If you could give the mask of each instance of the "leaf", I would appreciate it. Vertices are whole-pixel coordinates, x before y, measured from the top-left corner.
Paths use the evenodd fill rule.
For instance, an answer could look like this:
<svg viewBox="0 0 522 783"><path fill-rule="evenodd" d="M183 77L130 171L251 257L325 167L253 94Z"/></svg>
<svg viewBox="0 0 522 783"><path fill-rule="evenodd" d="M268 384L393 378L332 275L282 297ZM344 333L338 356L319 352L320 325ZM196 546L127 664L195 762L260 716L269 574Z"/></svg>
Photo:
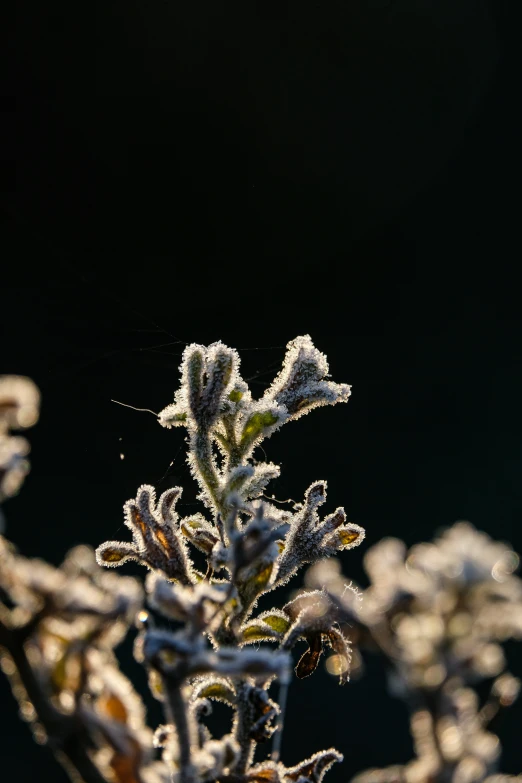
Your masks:
<svg viewBox="0 0 522 783"><path fill-rule="evenodd" d="M244 582L238 581L238 590L242 603L245 608L250 606L263 591L270 579L273 570L274 564L265 560L258 563L256 568L253 572L249 568L250 574Z"/></svg>
<svg viewBox="0 0 522 783"><path fill-rule="evenodd" d="M195 344L191 344L185 348L183 355L183 378L188 388L188 401L192 414L196 419L199 409L200 401L203 389L203 379L204 357L202 346Z"/></svg>
<svg viewBox="0 0 522 783"><path fill-rule="evenodd" d="M291 624L289 619L281 613L281 614L272 613L270 614L263 614L260 619L262 618L263 622L268 625L274 630L281 634L286 633Z"/></svg>
<svg viewBox="0 0 522 783"><path fill-rule="evenodd" d="M258 497L264 493L269 482L276 478L280 475L280 466L271 463L256 464L251 476L245 486L244 491L244 496L249 499Z"/></svg>
<svg viewBox="0 0 522 783"><path fill-rule="evenodd" d="M311 634L305 637L309 645L309 649L302 655L295 669L296 674L298 678L303 679L313 674L317 667L323 650L322 635L318 633L314 634Z"/></svg>
<svg viewBox="0 0 522 783"><path fill-rule="evenodd" d="M240 465L231 471L228 477L225 493L227 495L231 493L240 492L245 484L254 474L254 468L250 465Z"/></svg>
<svg viewBox="0 0 522 783"><path fill-rule="evenodd" d="M138 559L138 553L133 545L125 542L109 541L101 545L96 550L96 558L99 565L111 567L117 567L129 561Z"/></svg>
<svg viewBox="0 0 522 783"><path fill-rule="evenodd" d="M312 783L320 783L328 770L335 762L339 762L343 760L343 755L333 748L316 753L312 757L285 771L285 778L293 781L297 781L301 778L305 778Z"/></svg>
<svg viewBox="0 0 522 783"><path fill-rule="evenodd" d="M338 533L339 538L343 546L346 546L353 543L355 541L360 537L360 534L356 532L347 530L340 530Z"/></svg>
<svg viewBox="0 0 522 783"><path fill-rule="evenodd" d="M349 640L336 628L331 628L328 636L328 640L330 645L337 657L339 681L342 686L349 680L349 674L351 658L351 650Z"/></svg>
<svg viewBox="0 0 522 783"><path fill-rule="evenodd" d="M204 386L202 392L200 406L196 418L200 427L207 428L213 425L219 414L223 401L223 397L229 385L239 361L238 353L219 342L213 344L206 349L204 380Z"/></svg>
<svg viewBox="0 0 522 783"><path fill-rule="evenodd" d="M281 771L278 765L274 762L269 761L250 768L247 774L247 780L256 783L280 783L281 779Z"/></svg>
<svg viewBox="0 0 522 783"><path fill-rule="evenodd" d="M279 636L275 631L268 626L258 622L254 622L244 627L242 631L242 640L244 643L248 643L256 641L263 641L278 640Z"/></svg>
<svg viewBox="0 0 522 783"><path fill-rule="evenodd" d="M350 386L343 384L337 384L326 380L329 373L328 363L325 355L316 349L309 335L300 336L289 342L282 369L270 387L265 393L264 399L271 399L287 409L291 419L296 419L313 408L324 405L347 401L350 395Z"/></svg>
<svg viewBox="0 0 522 783"><path fill-rule="evenodd" d="M245 423L239 444L243 448L251 443L255 440L266 430L277 423L282 417L281 413L269 410L259 410L251 414Z"/></svg>
<svg viewBox="0 0 522 783"><path fill-rule="evenodd" d="M205 698L223 702L234 706L236 702L236 694L230 684L225 681L216 679L209 680L205 680L200 687L196 687L193 692L192 699L203 699Z"/></svg>
<svg viewBox="0 0 522 783"><path fill-rule="evenodd" d="M363 528L353 523L348 523L339 527L332 533L325 537L322 549L324 554L332 554L338 550L349 549L359 545L365 539L365 532Z"/></svg>
<svg viewBox="0 0 522 783"><path fill-rule="evenodd" d="M212 531L209 523L202 517L199 518L195 517L181 520L180 527L182 534L199 550L206 554L210 554L215 544L218 540L218 536Z"/></svg>
<svg viewBox="0 0 522 783"><path fill-rule="evenodd" d="M172 403L163 409L158 416L159 423L166 428L170 428L178 426L184 426L187 421L187 413L178 403Z"/></svg>
<svg viewBox="0 0 522 783"><path fill-rule="evenodd" d="M286 632L291 624L290 619L282 612L276 609L272 609L260 615L255 619L246 624L242 629L242 642L247 643L257 641L268 641L279 640Z"/></svg>

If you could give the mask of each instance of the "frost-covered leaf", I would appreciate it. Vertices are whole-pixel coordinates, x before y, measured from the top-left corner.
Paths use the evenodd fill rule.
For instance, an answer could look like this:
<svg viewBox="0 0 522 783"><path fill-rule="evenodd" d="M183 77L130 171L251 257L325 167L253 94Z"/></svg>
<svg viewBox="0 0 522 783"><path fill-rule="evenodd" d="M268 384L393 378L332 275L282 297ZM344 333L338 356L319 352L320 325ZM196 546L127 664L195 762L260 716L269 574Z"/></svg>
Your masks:
<svg viewBox="0 0 522 783"><path fill-rule="evenodd" d="M271 761L267 761L251 767L246 776L248 781L255 783L282 783L284 772L284 768L281 764Z"/></svg>
<svg viewBox="0 0 522 783"><path fill-rule="evenodd" d="M238 353L219 342L213 344L206 349L205 362L205 382L199 405L199 410L196 418L199 426L211 427L215 422L222 407L226 393L231 381L235 379L239 362Z"/></svg>
<svg viewBox="0 0 522 783"><path fill-rule="evenodd" d="M163 427L168 428L186 426L188 417L186 409L178 403L172 403L164 408L159 414L158 417L159 422Z"/></svg>
<svg viewBox="0 0 522 783"><path fill-rule="evenodd" d="M204 354L205 350L203 346L192 344L185 348L182 359L182 373L183 385L187 390L187 399L192 416L197 420L203 388Z"/></svg>
<svg viewBox="0 0 522 783"><path fill-rule="evenodd" d="M285 584L303 564L313 563L319 559L333 555L339 550L352 548L360 544L365 534L363 528L353 523L346 523L346 515L344 509L338 508L321 521L317 509L326 501L326 481L317 481L312 484L305 493L304 502L300 510L294 514L290 522L290 529L286 536L278 562L277 584Z"/></svg>
<svg viewBox="0 0 522 783"><path fill-rule="evenodd" d="M211 553L213 548L219 539L216 529L200 514L196 514L180 520L180 529L183 535L198 549L207 555Z"/></svg>
<svg viewBox="0 0 522 783"><path fill-rule="evenodd" d="M308 637L306 637L309 647L301 657L296 667L295 671L298 678L303 679L311 675L316 669L323 651L323 646L322 639L320 634L313 634Z"/></svg>
<svg viewBox="0 0 522 783"><path fill-rule="evenodd" d="M281 611L276 609L272 609L263 613L243 626L241 630L241 641L246 644L258 641L276 641L281 640L290 627L291 623L290 618Z"/></svg>
<svg viewBox="0 0 522 783"><path fill-rule="evenodd" d="M241 493L245 485L254 474L254 466L248 465L241 465L235 468L230 472L225 490L227 495L234 493Z"/></svg>
<svg viewBox="0 0 522 783"><path fill-rule="evenodd" d="M175 505L182 492L181 487L174 487L164 492L156 504L156 494L153 486L143 485L138 489L136 498L126 502L124 506L124 517L126 526L132 531L133 543L108 542L98 547L97 554L98 564L108 566L119 565L130 559L135 559L151 568L162 571L168 578L177 580L185 584L191 584L193 578L192 563L188 555L186 544L178 528L178 521Z"/></svg>
<svg viewBox="0 0 522 783"><path fill-rule="evenodd" d="M257 618L278 633L283 634L290 628L290 621L286 614L280 610L274 609L264 612Z"/></svg>
<svg viewBox="0 0 522 783"><path fill-rule="evenodd" d="M250 607L266 588L270 581L274 567L274 562L270 560L262 559L247 569L244 569L244 574L238 578L237 587L241 602L245 608Z"/></svg>
<svg viewBox="0 0 522 783"><path fill-rule="evenodd" d="M328 642L337 657L336 662L337 673L339 674L339 682L342 686L347 683L349 679L350 664L352 657L350 644L348 640L338 628L332 627L327 636Z"/></svg>
<svg viewBox="0 0 522 783"><path fill-rule="evenodd" d="M251 643L259 641L268 641L272 640L277 641L281 636L273 629L265 623L258 621L253 621L243 626L241 633L241 639L243 643Z"/></svg>
<svg viewBox="0 0 522 783"><path fill-rule="evenodd" d="M242 494L247 499L253 499L258 497L264 493L269 482L277 478L280 474L280 467L272 463L261 463L256 465L251 476L244 486Z"/></svg>
<svg viewBox="0 0 522 783"><path fill-rule="evenodd" d="M287 418L287 414L284 407L272 404L263 406L259 403L254 404L241 429L239 440L239 445L243 453L248 453L252 450L253 446L260 442L263 438L269 437Z"/></svg>
<svg viewBox="0 0 522 783"><path fill-rule="evenodd" d="M99 565L113 567L117 567L127 562L140 559L135 547L131 544L125 542L109 541L101 545L96 550L96 558Z"/></svg>
<svg viewBox="0 0 522 783"><path fill-rule="evenodd" d="M313 408L330 404L347 401L351 392L351 387L346 384L339 384L326 380L329 369L326 356L316 349L309 335L305 335L296 338L287 344L287 351L281 371L263 397L264 400L273 400L279 405L284 406L288 412L289 418L294 420L307 413Z"/></svg>
<svg viewBox="0 0 522 783"><path fill-rule="evenodd" d="M335 748L330 749L318 752L311 757L291 768L285 769L285 778L289 780L296 781L300 779L304 779L313 783L321 783L326 773L334 763L343 761L343 756Z"/></svg>
<svg viewBox="0 0 522 783"><path fill-rule="evenodd" d="M228 704L234 706L236 702L236 695L234 687L230 681L223 679L209 677L202 680L195 685L192 695L192 699L210 699L223 702Z"/></svg>

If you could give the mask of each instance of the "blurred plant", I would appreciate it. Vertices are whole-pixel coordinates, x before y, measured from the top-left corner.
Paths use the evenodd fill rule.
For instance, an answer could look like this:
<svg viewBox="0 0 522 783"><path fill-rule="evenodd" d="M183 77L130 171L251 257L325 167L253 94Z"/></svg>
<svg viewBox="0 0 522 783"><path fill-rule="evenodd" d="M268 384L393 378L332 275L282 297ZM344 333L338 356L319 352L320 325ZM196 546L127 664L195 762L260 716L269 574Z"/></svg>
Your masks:
<svg viewBox="0 0 522 783"><path fill-rule="evenodd" d="M182 488L170 488L157 499L154 488L144 484L124 507L125 523L132 533L132 542L106 541L95 554L100 566L115 567L132 560L147 566L146 592L150 613L141 609L141 590L138 581L102 571L86 547L74 549L59 568L20 557L3 538L0 547L0 642L3 668L10 678L23 716L33 724L36 740L49 743L75 781L129 783L202 783L218 780L224 783L320 783L329 766L343 758L335 749L324 750L290 769L279 758L292 648L302 638L308 645L295 670L299 678L314 672L324 647L329 645L346 663L339 680L346 683L351 649L338 624L338 614L322 592L310 591L283 606L252 616L260 597L287 583L302 566L359 544L365 535L361 527L347 522L341 507L321 519L317 509L326 502L326 482L316 482L306 491L303 502L283 511L263 495L269 482L279 476L279 466L252 458L256 447L286 422L299 418L315 407L347 401L351 387L328 381L328 362L306 335L290 342L281 372L260 399L255 401L240 374L238 354L221 343L188 346L183 355L180 387L173 402L158 417L163 427L186 427L189 463L207 513L180 518L175 508ZM152 693L164 704L166 722L152 733L145 724L143 704L119 669L113 649L123 637L138 612L138 631L134 654L147 668ZM28 380L16 379L22 384L7 405L0 405L6 449L5 474L10 495L23 474L9 430L36 421L37 393ZM215 740L204 722L214 699L232 708L232 731ZM271 759L254 762L256 746L273 737ZM33 417L15 417L12 411L23 411L28 390L33 389ZM279 704L267 692L276 679L279 683ZM278 648L248 649L247 644L273 642ZM155 760L153 746L161 749L161 759ZM0 389L15 388L8 378ZM204 568L196 568L196 549Z"/></svg>
<svg viewBox="0 0 522 783"><path fill-rule="evenodd" d="M24 429L33 425L38 419L40 396L36 386L27 378L19 376L0 376L0 502L17 493L29 469L27 458L29 451L28 441L24 437L11 435L11 431Z"/></svg>
<svg viewBox="0 0 522 783"><path fill-rule="evenodd" d="M522 581L514 574L520 559L508 545L494 541L465 522L459 522L431 543L418 544L408 551L402 542L393 538L384 539L368 550L363 561L371 583L365 591L347 590L338 560L321 561L310 568L306 575L307 587L322 589L336 610L339 620L349 623L355 658L361 661L359 650L365 648L379 651L388 663L390 692L406 700L410 710L410 723L416 758L406 765L366 771L355 778L356 783L474 783L500 783L511 778L496 773L500 752L499 739L487 728L500 709L512 704L518 694L520 682L507 671L502 644L509 640L522 638ZM481 701L473 687L482 681L489 685L487 697ZM332 656L328 668L334 672L340 666L337 656Z"/></svg>

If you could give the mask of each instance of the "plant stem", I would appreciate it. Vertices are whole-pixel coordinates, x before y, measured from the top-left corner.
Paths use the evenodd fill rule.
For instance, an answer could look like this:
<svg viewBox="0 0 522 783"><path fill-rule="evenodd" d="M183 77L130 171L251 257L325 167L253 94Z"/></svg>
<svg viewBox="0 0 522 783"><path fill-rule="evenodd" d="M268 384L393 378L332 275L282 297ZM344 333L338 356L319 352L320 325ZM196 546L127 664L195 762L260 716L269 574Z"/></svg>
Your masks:
<svg viewBox="0 0 522 783"><path fill-rule="evenodd" d="M193 452L196 460L199 473L215 505L218 512L223 513L219 490L219 483L213 460L212 449L208 434L198 430L194 437L193 446Z"/></svg>
<svg viewBox="0 0 522 783"><path fill-rule="evenodd" d="M279 692L279 705L280 711L276 725L276 729L273 736L273 741L271 759L276 762L279 761L280 755L285 714L289 683L286 678L285 681L280 681Z"/></svg>
<svg viewBox="0 0 522 783"><path fill-rule="evenodd" d="M235 731L235 736L240 748L240 754L234 769L234 775L244 775L251 763L255 747L255 742L250 738L249 734L252 727L249 711L248 698L249 686L248 682L244 680L239 680L237 687L237 693L238 695Z"/></svg>
<svg viewBox="0 0 522 783"><path fill-rule="evenodd" d="M86 729L76 715L65 715L57 710L48 700L36 678L26 654L23 641L25 635L24 628L10 629L0 622L0 645L5 647L11 656L21 682L48 737L48 743L55 753L57 758L71 778L77 781L79 775L83 783L107 783L107 779L103 776L86 751L90 743Z"/></svg>
<svg viewBox="0 0 522 783"><path fill-rule="evenodd" d="M167 717L170 723L174 725L176 729L179 748L179 768L180 766L179 779L180 783L192 783L193 777L191 762L191 746L190 729L187 716L186 708L181 689L180 681L171 677L164 676L164 681L167 699L166 704Z"/></svg>

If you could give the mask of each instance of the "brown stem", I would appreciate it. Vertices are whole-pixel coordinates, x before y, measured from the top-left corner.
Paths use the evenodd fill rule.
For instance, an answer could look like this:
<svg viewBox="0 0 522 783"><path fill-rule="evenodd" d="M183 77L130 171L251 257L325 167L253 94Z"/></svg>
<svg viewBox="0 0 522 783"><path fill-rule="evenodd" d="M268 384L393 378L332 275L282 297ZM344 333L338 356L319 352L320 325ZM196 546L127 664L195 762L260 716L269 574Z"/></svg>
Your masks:
<svg viewBox="0 0 522 783"><path fill-rule="evenodd" d="M166 709L168 722L175 726L176 730L179 748L179 779L180 783L193 783L193 775L191 763L191 744L190 729L188 721L186 707L181 690L180 680L171 677L163 676L166 694Z"/></svg>
<svg viewBox="0 0 522 783"><path fill-rule="evenodd" d="M36 678L28 659L24 648L25 628L10 629L0 622L0 645L5 647L11 656L21 682L48 737L48 743L71 779L78 780L78 774L84 783L107 783L107 779L100 772L86 750L91 743L86 729L76 715L65 715L57 710L48 700Z"/></svg>
<svg viewBox="0 0 522 783"><path fill-rule="evenodd" d="M237 684L237 695L238 693L237 705L236 722L234 734L240 748L240 754L234 769L234 775L243 775L248 769L251 763L255 749L255 741L251 739L249 735L252 727L248 699L248 694L250 687L248 681L242 680Z"/></svg>
<svg viewBox="0 0 522 783"><path fill-rule="evenodd" d="M278 762L280 758L282 739L282 733L283 731L289 683L285 677L285 681L280 681L279 688L279 706L280 710L275 729L273 740L271 758L273 761Z"/></svg>

